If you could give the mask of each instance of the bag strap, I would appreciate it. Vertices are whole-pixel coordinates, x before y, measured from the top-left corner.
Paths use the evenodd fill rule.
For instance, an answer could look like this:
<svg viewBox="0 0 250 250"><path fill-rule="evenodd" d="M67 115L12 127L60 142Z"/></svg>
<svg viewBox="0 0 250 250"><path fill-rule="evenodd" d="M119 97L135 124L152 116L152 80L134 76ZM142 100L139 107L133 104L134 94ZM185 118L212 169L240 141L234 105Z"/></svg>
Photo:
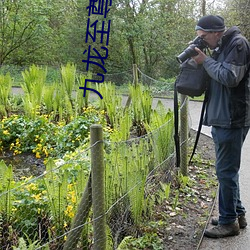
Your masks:
<svg viewBox="0 0 250 250"><path fill-rule="evenodd" d="M206 89L205 94L204 101L203 101L200 117L198 129L196 135L196 137L192 153L190 157L189 164L191 164L193 156L194 156L198 143L202 127L203 119L205 111L207 100L207 91Z"/></svg>
<svg viewBox="0 0 250 250"><path fill-rule="evenodd" d="M180 147L179 132L179 128L178 130L179 125L179 121L178 104L178 95L176 85L177 79L174 84L174 122L175 132L174 137L176 153L176 167L180 168Z"/></svg>

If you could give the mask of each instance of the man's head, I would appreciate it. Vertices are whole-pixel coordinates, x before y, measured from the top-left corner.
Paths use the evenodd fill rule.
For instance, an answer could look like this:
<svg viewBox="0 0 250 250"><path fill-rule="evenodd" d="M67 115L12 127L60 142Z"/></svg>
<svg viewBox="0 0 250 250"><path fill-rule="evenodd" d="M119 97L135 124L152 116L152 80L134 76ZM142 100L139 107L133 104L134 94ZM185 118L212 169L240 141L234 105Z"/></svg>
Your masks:
<svg viewBox="0 0 250 250"><path fill-rule="evenodd" d="M223 35L225 30L224 20L222 17L213 15L208 15L201 18L200 18L195 28L197 35L202 38L206 41L209 47L209 48L213 49L217 47L218 45L218 43Z"/></svg>

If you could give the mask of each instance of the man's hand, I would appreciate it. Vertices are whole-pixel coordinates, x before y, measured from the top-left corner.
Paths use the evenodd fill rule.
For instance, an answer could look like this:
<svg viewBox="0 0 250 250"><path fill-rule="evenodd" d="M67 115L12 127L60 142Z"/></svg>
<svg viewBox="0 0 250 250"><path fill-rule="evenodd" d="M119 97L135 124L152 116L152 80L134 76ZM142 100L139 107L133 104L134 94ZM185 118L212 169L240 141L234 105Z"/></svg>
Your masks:
<svg viewBox="0 0 250 250"><path fill-rule="evenodd" d="M197 56L192 57L196 62L198 64L203 64L203 63L207 56L198 48L196 46L195 49L198 54Z"/></svg>

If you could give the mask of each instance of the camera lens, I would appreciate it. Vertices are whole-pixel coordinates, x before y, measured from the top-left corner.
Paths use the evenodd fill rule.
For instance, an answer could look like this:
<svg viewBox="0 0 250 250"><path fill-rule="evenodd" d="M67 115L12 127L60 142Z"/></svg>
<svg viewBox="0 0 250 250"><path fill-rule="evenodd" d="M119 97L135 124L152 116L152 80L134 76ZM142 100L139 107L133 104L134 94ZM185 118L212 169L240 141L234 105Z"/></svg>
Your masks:
<svg viewBox="0 0 250 250"><path fill-rule="evenodd" d="M192 42L189 47L186 48L181 54L176 57L178 62L181 63L182 63L187 60L187 59L196 55L198 55L199 54L195 51L195 47L197 47L201 50L205 49L207 47L207 43L200 37L198 35Z"/></svg>
<svg viewBox="0 0 250 250"><path fill-rule="evenodd" d="M193 44L192 43L189 47L184 50L181 54L177 56L177 60L179 63L183 63L185 61L189 58L194 56L198 54L195 50L194 48L197 46Z"/></svg>

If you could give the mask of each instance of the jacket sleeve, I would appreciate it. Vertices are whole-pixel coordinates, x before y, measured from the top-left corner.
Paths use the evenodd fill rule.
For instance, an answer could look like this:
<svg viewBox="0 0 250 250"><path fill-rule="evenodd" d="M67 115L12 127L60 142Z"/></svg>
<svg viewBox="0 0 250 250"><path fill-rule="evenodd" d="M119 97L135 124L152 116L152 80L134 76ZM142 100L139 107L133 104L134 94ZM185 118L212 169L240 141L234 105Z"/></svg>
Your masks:
<svg viewBox="0 0 250 250"><path fill-rule="evenodd" d="M243 78L247 71L249 66L250 55L249 51L249 47L246 41L242 38L235 39L227 49L228 52L224 55L224 59L219 57L217 61L210 57L207 57L204 62L203 65L208 74L212 78L217 82L228 87L237 87L240 82ZM220 60L224 60L221 63Z"/></svg>

